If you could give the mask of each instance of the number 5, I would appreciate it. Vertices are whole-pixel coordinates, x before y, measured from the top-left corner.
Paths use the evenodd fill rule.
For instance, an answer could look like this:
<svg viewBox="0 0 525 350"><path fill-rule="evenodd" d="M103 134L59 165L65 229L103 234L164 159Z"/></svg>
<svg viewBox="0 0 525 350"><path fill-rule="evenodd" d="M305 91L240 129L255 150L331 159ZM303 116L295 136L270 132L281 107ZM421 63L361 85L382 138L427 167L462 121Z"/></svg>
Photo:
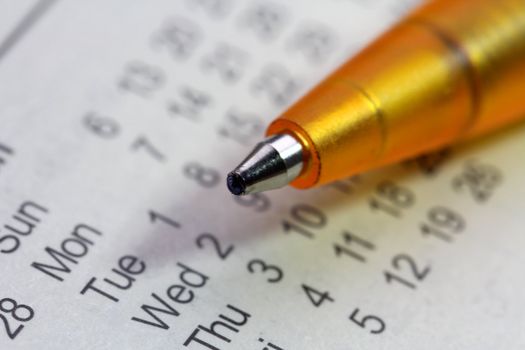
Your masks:
<svg viewBox="0 0 525 350"><path fill-rule="evenodd" d="M352 322L365 329L367 328L367 324L371 326L375 323L377 325L374 329L370 329L370 333L375 334L380 334L385 330L386 326L384 321L377 316L369 315L365 316L359 320L357 319L359 308L356 308L350 316L349 318Z"/></svg>

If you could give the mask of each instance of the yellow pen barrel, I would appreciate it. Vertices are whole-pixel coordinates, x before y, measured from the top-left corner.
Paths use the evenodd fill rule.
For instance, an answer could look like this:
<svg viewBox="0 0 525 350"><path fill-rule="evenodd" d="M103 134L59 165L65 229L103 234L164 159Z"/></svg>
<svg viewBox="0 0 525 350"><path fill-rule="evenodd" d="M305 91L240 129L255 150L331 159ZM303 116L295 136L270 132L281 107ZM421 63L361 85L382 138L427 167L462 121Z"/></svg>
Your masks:
<svg viewBox="0 0 525 350"><path fill-rule="evenodd" d="M357 56L346 63L284 113L269 126L267 134L288 133L300 140L305 150L305 168L292 185L299 188L306 188L332 181L444 146L459 139L475 136L525 117L525 0L437 0L425 4L377 40Z"/></svg>

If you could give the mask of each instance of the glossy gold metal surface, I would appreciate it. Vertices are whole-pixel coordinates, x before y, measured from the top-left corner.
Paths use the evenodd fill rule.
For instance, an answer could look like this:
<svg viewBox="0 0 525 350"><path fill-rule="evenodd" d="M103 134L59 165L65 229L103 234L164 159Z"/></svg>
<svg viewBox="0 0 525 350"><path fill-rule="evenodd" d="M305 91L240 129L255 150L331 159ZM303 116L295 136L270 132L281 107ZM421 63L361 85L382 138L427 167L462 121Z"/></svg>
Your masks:
<svg viewBox="0 0 525 350"><path fill-rule="evenodd" d="M472 137L525 117L525 0L437 0L428 3L410 15L357 56L346 63L269 126L267 134L289 133L300 140L305 150L305 170L291 185L300 188L306 188L335 180L428 151L463 138Z"/></svg>

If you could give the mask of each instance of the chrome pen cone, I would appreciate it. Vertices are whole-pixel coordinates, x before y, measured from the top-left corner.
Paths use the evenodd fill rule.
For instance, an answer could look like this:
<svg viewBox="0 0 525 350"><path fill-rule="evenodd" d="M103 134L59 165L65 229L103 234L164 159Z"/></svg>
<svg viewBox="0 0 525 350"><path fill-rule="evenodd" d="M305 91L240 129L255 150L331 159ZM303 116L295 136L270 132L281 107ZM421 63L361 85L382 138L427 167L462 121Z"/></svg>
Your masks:
<svg viewBox="0 0 525 350"><path fill-rule="evenodd" d="M303 152L301 144L292 136L285 134L281 134L270 137L256 145L253 151L231 172L227 175L227 186L231 193L235 195L242 195L275 189L286 186L299 175L303 167Z"/></svg>

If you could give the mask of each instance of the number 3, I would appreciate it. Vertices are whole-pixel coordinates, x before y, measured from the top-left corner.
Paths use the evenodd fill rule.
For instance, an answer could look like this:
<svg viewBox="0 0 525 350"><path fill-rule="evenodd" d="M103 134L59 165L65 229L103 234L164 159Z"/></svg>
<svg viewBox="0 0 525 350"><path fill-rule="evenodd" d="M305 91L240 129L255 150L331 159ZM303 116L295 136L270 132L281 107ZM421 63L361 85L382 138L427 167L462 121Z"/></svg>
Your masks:
<svg viewBox="0 0 525 350"><path fill-rule="evenodd" d="M268 264L262 260L258 259L253 259L248 263L247 268L250 273L261 272L264 274L271 273L275 276L267 278L267 282L272 283L276 283L281 281L283 277L283 273L281 269L277 266Z"/></svg>

